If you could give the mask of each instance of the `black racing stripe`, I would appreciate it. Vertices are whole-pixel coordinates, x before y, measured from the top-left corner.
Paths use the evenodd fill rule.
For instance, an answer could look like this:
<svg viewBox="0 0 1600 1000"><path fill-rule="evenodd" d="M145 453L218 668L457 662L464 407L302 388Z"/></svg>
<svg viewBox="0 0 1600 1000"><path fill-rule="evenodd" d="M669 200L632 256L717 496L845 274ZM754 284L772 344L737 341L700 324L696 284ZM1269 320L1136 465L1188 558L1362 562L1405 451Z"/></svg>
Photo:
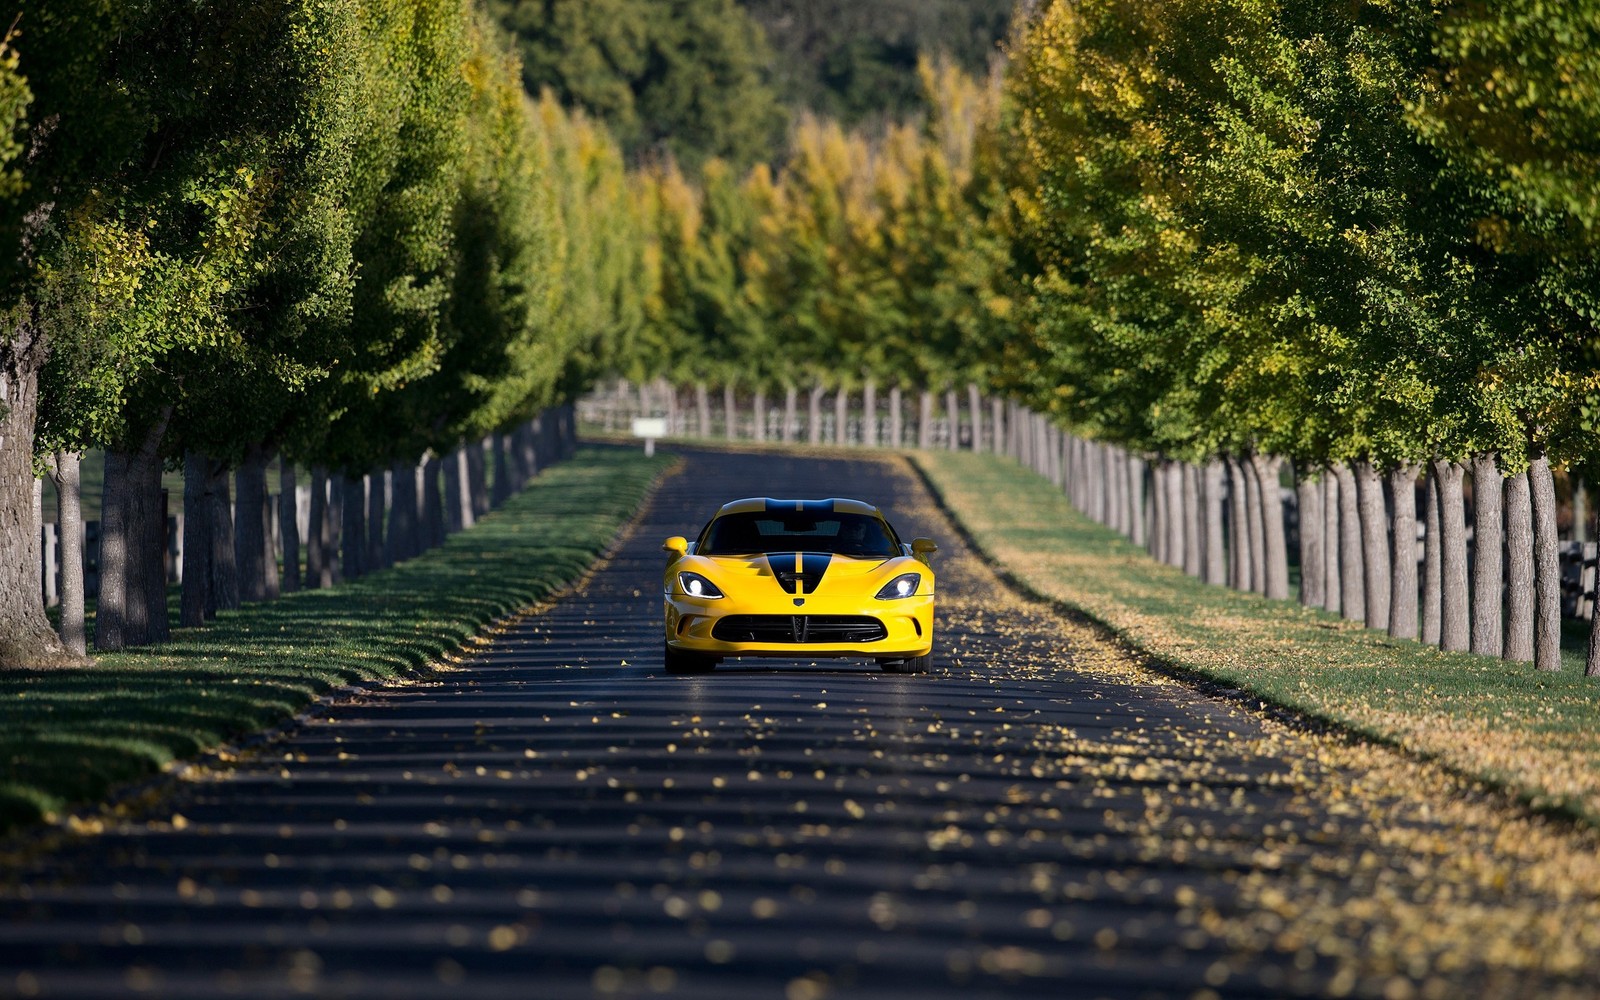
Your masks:
<svg viewBox="0 0 1600 1000"><path fill-rule="evenodd" d="M769 567L782 588L789 593L797 595L809 595L816 590L832 561L834 555L827 553L807 553L783 552L766 554ZM800 569L796 570L797 558Z"/></svg>
<svg viewBox="0 0 1600 1000"><path fill-rule="evenodd" d="M816 590L832 561L833 555L829 553L804 553L802 557L803 572L801 578L804 594L810 594Z"/></svg>

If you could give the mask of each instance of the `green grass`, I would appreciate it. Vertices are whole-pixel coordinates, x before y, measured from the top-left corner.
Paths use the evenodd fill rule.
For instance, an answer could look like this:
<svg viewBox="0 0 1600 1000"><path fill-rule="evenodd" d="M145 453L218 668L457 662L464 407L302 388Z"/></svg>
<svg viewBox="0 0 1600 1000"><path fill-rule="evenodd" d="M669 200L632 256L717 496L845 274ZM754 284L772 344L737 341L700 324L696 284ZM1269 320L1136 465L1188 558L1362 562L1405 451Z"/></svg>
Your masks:
<svg viewBox="0 0 1600 1000"><path fill-rule="evenodd" d="M1146 552L1073 510L1057 489L1011 462L982 454L917 452L915 460L953 515L987 554L1027 590L1090 616L1162 664L1357 734L1396 745L1518 794L1534 807L1600 822L1600 684L1581 675L1587 630L1576 622L1567 630L1564 673L1539 673L1527 665L1441 650L1412 641L1397 640L1318 610L1205 585L1149 558Z"/></svg>
<svg viewBox="0 0 1600 1000"><path fill-rule="evenodd" d="M340 685L415 677L496 620L552 594L581 575L606 547L669 460L612 449L584 449L572 460L543 472L527 489L469 531L452 536L444 546L399 566L330 590L307 591L224 615L204 629L179 629L166 645L100 657L94 666L79 670L0 673L0 755L7 765L0 783L0 830L14 829L82 803L103 799L115 786L150 776L166 765L280 722Z"/></svg>

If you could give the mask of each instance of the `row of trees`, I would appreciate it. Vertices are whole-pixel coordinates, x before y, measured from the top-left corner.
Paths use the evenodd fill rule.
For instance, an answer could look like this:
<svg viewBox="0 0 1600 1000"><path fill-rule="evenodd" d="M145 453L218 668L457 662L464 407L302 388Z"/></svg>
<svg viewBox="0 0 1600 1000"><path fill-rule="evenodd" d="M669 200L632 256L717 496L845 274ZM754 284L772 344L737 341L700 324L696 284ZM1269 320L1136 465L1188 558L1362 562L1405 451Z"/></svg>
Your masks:
<svg viewBox="0 0 1600 1000"><path fill-rule="evenodd" d="M651 300L651 323L625 374L639 382L661 375L678 384L715 385L786 394L791 408L796 390L808 390L813 409L824 391L876 393L877 387L962 386L989 371L1003 339L1011 301L998 287L1007 249L1001 235L989 224L1000 191L980 178L993 179L997 86L970 78L951 64L927 62L921 72L933 111L925 125L894 125L879 137L850 131L828 120L805 116L793 129L786 167L777 171L763 165L743 174L714 159L695 177L670 163L647 170L644 180L660 247L659 287Z"/></svg>
<svg viewBox="0 0 1600 1000"><path fill-rule="evenodd" d="M1009 229L1028 287L1020 329L1028 334L1027 364L1006 369L1005 379L1035 405L1098 441L1206 468L1219 459L1256 468L1262 486L1275 485L1284 460L1292 461L1308 509L1322 480L1336 481L1341 540L1360 537L1360 563L1344 562L1342 610L1397 635L1417 636L1416 479L1426 469L1429 518L1438 517L1444 594L1440 640L1447 646L1507 655L1559 670L1559 588L1553 467L1594 463L1600 422L1596 280L1600 236L1594 142L1600 110L1600 20L1593 5L1454 3L1435 8L1293 0L1127 4L1084 0L1051 4L1021 27L1007 84ZM1468 615L1463 483L1469 465L1475 488L1477 599ZM1532 556L1533 578L1510 580L1512 630L1501 631L1501 538L1517 575ZM1328 579L1320 549L1304 550L1306 581ZM1535 641L1527 648L1519 600L1534 593ZM1288 596L1268 539L1267 592Z"/></svg>
<svg viewBox="0 0 1600 1000"><path fill-rule="evenodd" d="M522 90L519 67L499 29L469 0L195 0L117 4L56 0L26 8L0 54L0 223L17 252L0 256L0 546L0 663L71 661L39 609L37 531L30 531L34 471L46 468L70 504L78 453L92 446L108 451L96 644L103 649L160 639L168 629L161 559L160 470L180 463L215 496L236 467L239 493L263 494L267 457L348 478L442 454L566 401L629 351L644 319L650 240L618 147L602 129ZM193 524L228 506L209 503L186 511Z"/></svg>
<svg viewBox="0 0 1600 1000"><path fill-rule="evenodd" d="M1419 608L1413 539L1418 519L1437 520L1441 644L1559 666L1559 582L1553 469L1593 470L1600 431L1600 337L1595 308L1600 22L1592 5L1450 3L1441 10L1294 0L1122 4L1108 0L1059 0L1019 19L1008 67L985 85L946 65L923 63L927 120L867 136L815 118L797 124L783 170L735 171L714 160L692 177L668 165L650 173L662 268L649 331L627 374L757 391L874 392L881 383L932 390L968 384L1010 395L1124 462L1153 460L1162 525L1217 515L1222 495L1276 505L1277 483L1292 474L1307 517L1325 522L1300 555L1308 599L1408 637L1433 628ZM1289 596L1281 520L1264 513L1256 550L1245 505L1228 574L1273 596ZM1465 501L1470 482L1478 554L1469 582ZM1330 601L1328 538L1342 555L1338 602ZM1513 602L1509 635L1502 620L1504 545ZM1523 594L1531 596L1532 648L1524 642Z"/></svg>

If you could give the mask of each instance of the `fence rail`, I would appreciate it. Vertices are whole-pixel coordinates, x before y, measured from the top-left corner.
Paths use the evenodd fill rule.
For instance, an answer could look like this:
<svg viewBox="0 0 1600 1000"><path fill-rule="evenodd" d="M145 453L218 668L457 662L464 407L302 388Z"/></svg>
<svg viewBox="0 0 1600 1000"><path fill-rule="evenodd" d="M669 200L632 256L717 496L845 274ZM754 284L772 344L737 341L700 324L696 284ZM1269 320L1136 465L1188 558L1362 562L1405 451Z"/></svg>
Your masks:
<svg viewBox="0 0 1600 1000"><path fill-rule="evenodd" d="M792 390L779 396L753 392L710 392L703 386L675 386L661 380L644 385L618 380L600 387L577 403L579 424L603 433L626 433L635 417L664 418L670 438L792 442L853 446L908 447L1009 453L1057 479L1064 489L1068 464L1054 454L1065 447L1060 435L1046 428L1037 415L1009 401L982 396L972 385L960 392L884 389L868 384L853 390ZM1588 620L1596 598L1596 543L1564 542L1560 551L1563 616ZM1299 517L1297 492L1287 487L1280 490L1289 553L1296 552ZM1154 467L1144 465L1139 473L1145 497L1153 498ZM1142 528L1149 529L1154 504L1146 504ZM1426 543L1426 528L1419 517L1416 541ZM1466 529L1470 559L1473 547L1470 519ZM1425 559L1425 543L1417 546L1418 563ZM1223 481L1224 499L1232 487Z"/></svg>
<svg viewBox="0 0 1600 1000"><path fill-rule="evenodd" d="M505 498L541 468L569 454L576 441L576 412L570 407L557 407L514 429L466 445L447 456L425 456L411 470L408 463L349 481L360 488L360 497L342 497L343 484L339 476L314 477L324 491L321 503L313 504L313 485L297 484L294 493L295 528L291 534L282 523L282 491L261 493L263 537L272 562L283 564L287 538L295 539L295 569L312 567L310 551L317 543L325 547L317 556L324 569L323 580L308 580L309 587L338 580L347 561L340 557L340 542L365 548L373 538L383 539L398 527L381 528L360 539L342 540L338 520L343 501L357 502L381 524L394 517L399 490L414 486L416 504L407 506L412 523L419 520L427 490L433 490L439 501L445 533L462 529ZM41 599L47 609L61 603L62 547L58 523L40 524ZM160 506L167 511L163 546L167 583L182 584L184 571L185 515L170 508L183 500L162 489ZM85 599L97 599L100 591L101 521L83 521L82 561ZM312 521L317 514L325 520L321 542L313 542ZM227 509L234 520L247 515L237 498Z"/></svg>

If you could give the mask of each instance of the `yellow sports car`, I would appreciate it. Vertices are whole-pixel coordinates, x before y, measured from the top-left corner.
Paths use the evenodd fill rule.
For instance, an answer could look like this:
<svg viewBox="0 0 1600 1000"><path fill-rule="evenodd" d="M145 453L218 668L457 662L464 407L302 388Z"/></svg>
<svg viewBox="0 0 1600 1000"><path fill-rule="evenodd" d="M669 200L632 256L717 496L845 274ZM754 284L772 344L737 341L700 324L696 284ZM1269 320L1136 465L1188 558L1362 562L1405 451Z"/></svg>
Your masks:
<svg viewBox="0 0 1600 1000"><path fill-rule="evenodd" d="M666 670L675 673L704 672L728 656L853 657L876 659L886 672L926 673L933 644L934 542L920 537L904 545L878 508L857 500L782 500L755 497L723 505L693 543L677 535L663 545L670 558L664 574Z"/></svg>

